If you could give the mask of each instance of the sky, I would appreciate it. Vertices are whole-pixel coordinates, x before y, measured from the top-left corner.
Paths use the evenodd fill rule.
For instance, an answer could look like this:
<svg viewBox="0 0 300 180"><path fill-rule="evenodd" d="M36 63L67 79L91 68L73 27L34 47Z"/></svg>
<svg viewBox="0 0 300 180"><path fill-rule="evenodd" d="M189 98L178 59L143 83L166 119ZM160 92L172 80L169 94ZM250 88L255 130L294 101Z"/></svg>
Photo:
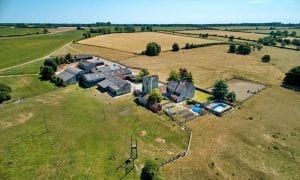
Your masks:
<svg viewBox="0 0 300 180"><path fill-rule="evenodd" d="M294 23L300 23L300 0L0 0L0 23L86 23L105 22L109 21L117 24L209 24L234 23L256 23L271 22Z"/></svg>

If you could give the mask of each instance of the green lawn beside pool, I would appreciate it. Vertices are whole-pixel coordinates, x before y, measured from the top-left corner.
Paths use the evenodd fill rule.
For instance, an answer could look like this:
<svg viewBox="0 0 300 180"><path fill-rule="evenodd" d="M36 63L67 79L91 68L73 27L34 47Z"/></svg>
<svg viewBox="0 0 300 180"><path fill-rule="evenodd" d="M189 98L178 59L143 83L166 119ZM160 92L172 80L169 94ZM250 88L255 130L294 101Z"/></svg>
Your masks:
<svg viewBox="0 0 300 180"><path fill-rule="evenodd" d="M201 91L196 90L195 93L194 100L200 103L204 103L208 101L208 100L213 96L209 94Z"/></svg>

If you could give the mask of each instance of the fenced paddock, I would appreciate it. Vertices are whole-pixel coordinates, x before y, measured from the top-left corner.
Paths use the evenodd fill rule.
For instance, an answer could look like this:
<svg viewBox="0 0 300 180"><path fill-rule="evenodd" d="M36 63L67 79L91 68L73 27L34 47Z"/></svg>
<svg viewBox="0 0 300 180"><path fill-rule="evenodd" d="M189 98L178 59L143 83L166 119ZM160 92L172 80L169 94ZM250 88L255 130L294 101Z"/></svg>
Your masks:
<svg viewBox="0 0 300 180"><path fill-rule="evenodd" d="M246 100L255 94L256 94L265 88L266 86L252 82L242 80L238 79L232 79L228 81L227 82L229 89L229 91L234 91L236 94L236 100L240 102L242 102Z"/></svg>

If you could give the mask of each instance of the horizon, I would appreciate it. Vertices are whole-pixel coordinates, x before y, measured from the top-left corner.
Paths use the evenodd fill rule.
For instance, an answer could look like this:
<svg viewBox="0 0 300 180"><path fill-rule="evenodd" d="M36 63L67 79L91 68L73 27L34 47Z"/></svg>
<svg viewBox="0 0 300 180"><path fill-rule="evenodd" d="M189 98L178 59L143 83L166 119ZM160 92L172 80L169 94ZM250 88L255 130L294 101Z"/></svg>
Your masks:
<svg viewBox="0 0 300 180"><path fill-rule="evenodd" d="M39 23L62 24L89 24L97 22L106 22L110 21L114 24L193 24L197 25L202 24L233 24L256 23L267 23L280 22L284 24L296 24L300 23L300 13L298 13L300 5L300 1L294 0L281 1L269 0L242 0L238 2L233 0L228 0L220 2L211 2L191 0L177 2L175 3L170 0L166 0L162 2L155 0L148 2L145 0L138 1L134 0L125 1L115 0L108 2L100 2L93 0L88 0L84 2L74 2L70 0L64 0L60 1L56 0L44 2L45 1L29 0L25 2L20 0L14 0L8 1L0 0L0 23Z"/></svg>

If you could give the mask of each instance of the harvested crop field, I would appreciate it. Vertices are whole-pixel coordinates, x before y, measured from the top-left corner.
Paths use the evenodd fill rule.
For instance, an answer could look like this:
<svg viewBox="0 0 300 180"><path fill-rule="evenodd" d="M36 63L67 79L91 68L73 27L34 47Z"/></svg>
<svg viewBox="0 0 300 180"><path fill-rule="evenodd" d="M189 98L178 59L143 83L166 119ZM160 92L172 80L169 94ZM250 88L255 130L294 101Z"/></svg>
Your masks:
<svg viewBox="0 0 300 180"><path fill-rule="evenodd" d="M235 38L239 38L253 40L259 40L257 39L265 37L268 35L260 34L251 33L241 32L233 32L229 31L213 30L189 30L187 31L179 31L182 33L199 34L201 33L202 34L208 33L210 35L227 36L234 36Z"/></svg>
<svg viewBox="0 0 300 180"><path fill-rule="evenodd" d="M271 60L270 63L273 64L284 73L289 71L292 68L300 65L300 51L291 50L287 49L283 49L274 47L263 46L265 47L260 51L257 51L250 53L254 56L259 59L261 59L263 56L267 54L271 56Z"/></svg>
<svg viewBox="0 0 300 180"><path fill-rule="evenodd" d="M74 55L77 54L91 54L95 56L114 61L117 61L129 58L136 56L136 55L132 53L124 52L107 48L94 46L86 45L75 43L76 44L72 44L62 49L54 55L64 55L68 53L70 53Z"/></svg>
<svg viewBox="0 0 300 180"><path fill-rule="evenodd" d="M253 56L246 56L227 53L228 47L227 45L218 45L216 46L212 46L188 50L182 50L178 52L165 52L158 56L154 57L140 56L120 61L121 63L130 67L138 67L147 68L151 73L159 75L161 81L165 81L167 78L171 69L178 69L183 67L186 68L193 73L194 80L196 85L203 88L211 87L217 79L231 79L235 76L237 76L256 81L269 84L279 84L284 74L273 65L260 62Z"/></svg>
<svg viewBox="0 0 300 180"><path fill-rule="evenodd" d="M273 86L272 88L268 88L247 101L237 110L221 118L211 115L207 115L191 122L187 124L193 130L193 137L189 154L184 158L176 161L161 168L166 179L259 179L300 179L298 168L300 163L299 159L300 143L299 139L300 131L299 120L300 113L299 109L300 103L300 99L299 92L291 91L278 86Z"/></svg>
<svg viewBox="0 0 300 180"><path fill-rule="evenodd" d="M127 52L136 53L140 53L145 50L146 46L149 42L157 42L161 47L163 51L171 50L173 44L178 43L180 47L184 47L185 43L192 43L197 44L217 42L218 41L213 41L209 40L193 38L173 35L161 33L149 32L143 33L125 33L113 34L98 36L91 38L79 41L80 44L91 45L109 48Z"/></svg>

